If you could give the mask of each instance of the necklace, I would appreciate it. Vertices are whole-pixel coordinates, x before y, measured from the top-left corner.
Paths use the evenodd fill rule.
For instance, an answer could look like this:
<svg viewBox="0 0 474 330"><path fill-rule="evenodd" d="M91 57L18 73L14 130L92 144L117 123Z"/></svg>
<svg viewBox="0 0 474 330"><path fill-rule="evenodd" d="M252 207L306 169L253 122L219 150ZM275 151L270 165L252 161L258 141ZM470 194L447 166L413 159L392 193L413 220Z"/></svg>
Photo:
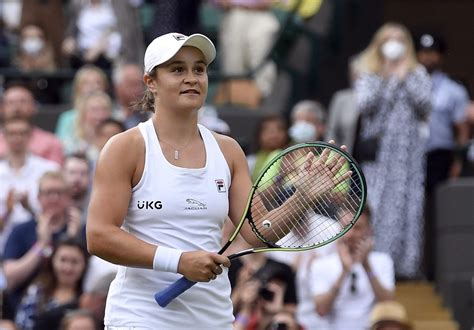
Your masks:
<svg viewBox="0 0 474 330"><path fill-rule="evenodd" d="M175 147L169 143L165 141L164 140L159 138L158 134L157 133L158 139L158 140L164 143L174 149L174 160L179 160L179 152L187 148L187 146L191 143L192 139L192 136L183 147L179 148L179 149Z"/></svg>

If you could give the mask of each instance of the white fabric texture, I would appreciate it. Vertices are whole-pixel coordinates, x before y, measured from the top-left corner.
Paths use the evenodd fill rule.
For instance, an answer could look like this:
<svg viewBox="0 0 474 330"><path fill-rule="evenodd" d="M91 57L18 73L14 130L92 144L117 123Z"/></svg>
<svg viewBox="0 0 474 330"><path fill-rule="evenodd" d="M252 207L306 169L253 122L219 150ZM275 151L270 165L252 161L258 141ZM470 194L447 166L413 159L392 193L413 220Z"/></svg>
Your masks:
<svg viewBox="0 0 474 330"><path fill-rule="evenodd" d="M375 302L375 297L367 275L360 263L353 266L352 271L355 275L355 286L356 290L353 294L350 289L351 283L351 276L345 279L335 301L330 315L323 318L327 323L319 329L330 330L348 329L355 330L363 330L367 328L370 312ZM311 280L312 286L311 290L313 297L317 295L326 293L334 284L342 271L342 266L339 255L335 252L328 256L316 259L311 266ZM389 255L381 252L371 252L369 255L369 262L371 266L373 274L386 289L394 290L395 284L393 263Z"/></svg>
<svg viewBox="0 0 474 330"><path fill-rule="evenodd" d="M151 120L138 125L145 141L145 163L142 177L139 182L133 189L128 211L122 228L137 237L152 244L189 251L196 250L219 251L221 244L221 236L222 228L228 214L228 193L231 182L231 175L226 161L212 133L200 124L199 128L206 150L206 164L203 168L193 169L177 167L169 163L164 157ZM154 293L167 287L180 278L180 274L120 266L117 276L110 286L106 308L105 325L111 327L132 327L156 329L189 329L199 327L214 329L232 329L233 316L230 295L230 285L227 275L227 268L217 279L207 283L198 283L173 301L165 308L160 308L154 299Z"/></svg>

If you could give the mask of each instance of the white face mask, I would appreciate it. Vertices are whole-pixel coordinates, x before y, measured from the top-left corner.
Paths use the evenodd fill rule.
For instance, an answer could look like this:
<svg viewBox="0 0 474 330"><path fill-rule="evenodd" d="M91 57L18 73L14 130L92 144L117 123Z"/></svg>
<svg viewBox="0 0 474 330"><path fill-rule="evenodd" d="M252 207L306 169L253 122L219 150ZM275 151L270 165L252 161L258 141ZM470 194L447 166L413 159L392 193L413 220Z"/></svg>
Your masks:
<svg viewBox="0 0 474 330"><path fill-rule="evenodd" d="M405 54L406 50L406 49L405 45L401 42L400 41L391 39L382 44L381 51L384 57L390 61L394 61L399 59Z"/></svg>
<svg viewBox="0 0 474 330"><path fill-rule="evenodd" d="M21 45L22 48L24 52L30 55L37 55L42 50L44 46L44 42L41 38L35 37L29 37L25 39L24 39Z"/></svg>
<svg viewBox="0 0 474 330"><path fill-rule="evenodd" d="M305 121L299 121L297 122L296 122L291 126L289 130L289 134L291 138L295 143L314 142L316 139L317 135L317 131L315 126Z"/></svg>

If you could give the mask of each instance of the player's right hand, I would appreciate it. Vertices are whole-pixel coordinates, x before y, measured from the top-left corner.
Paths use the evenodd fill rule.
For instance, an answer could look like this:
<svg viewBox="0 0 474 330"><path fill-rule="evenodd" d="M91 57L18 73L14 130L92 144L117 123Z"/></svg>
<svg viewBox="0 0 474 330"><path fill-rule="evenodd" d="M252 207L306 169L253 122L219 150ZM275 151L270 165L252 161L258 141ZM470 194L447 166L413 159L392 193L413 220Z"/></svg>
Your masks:
<svg viewBox="0 0 474 330"><path fill-rule="evenodd" d="M192 251L190 252L183 252L178 265L178 272L184 276L189 280L196 282L208 282L211 280L216 279L218 275L222 273L222 269L221 266L229 267L231 263L227 257L218 254L205 251Z"/></svg>

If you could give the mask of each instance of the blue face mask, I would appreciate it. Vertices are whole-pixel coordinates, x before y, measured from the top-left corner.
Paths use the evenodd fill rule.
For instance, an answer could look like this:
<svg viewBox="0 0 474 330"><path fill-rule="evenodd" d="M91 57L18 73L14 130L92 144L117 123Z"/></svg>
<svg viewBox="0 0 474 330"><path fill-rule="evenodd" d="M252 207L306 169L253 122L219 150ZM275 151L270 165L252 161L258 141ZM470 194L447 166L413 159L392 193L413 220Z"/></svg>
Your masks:
<svg viewBox="0 0 474 330"><path fill-rule="evenodd" d="M291 126L289 130L289 134L291 138L295 143L314 142L316 139L317 135L317 131L315 126L305 121L299 121L297 122L296 122Z"/></svg>

